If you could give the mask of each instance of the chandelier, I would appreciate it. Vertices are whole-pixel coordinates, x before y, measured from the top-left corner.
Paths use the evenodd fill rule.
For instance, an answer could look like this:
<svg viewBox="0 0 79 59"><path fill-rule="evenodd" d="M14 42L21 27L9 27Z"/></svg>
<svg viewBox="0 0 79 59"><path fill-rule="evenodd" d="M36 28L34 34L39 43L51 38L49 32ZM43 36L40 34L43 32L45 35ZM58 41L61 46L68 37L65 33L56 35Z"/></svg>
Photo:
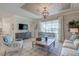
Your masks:
<svg viewBox="0 0 79 59"><path fill-rule="evenodd" d="M42 14L44 19L48 19L47 18L49 14L48 9L47 11L47 7L43 7L43 9Z"/></svg>
<svg viewBox="0 0 79 59"><path fill-rule="evenodd" d="M43 7L42 15L44 19L45 20L46 20L49 14L48 9L47 11L47 7ZM48 39L46 38L49 37L45 35L45 41L47 42ZM45 33L46 31L46 21L45 23Z"/></svg>

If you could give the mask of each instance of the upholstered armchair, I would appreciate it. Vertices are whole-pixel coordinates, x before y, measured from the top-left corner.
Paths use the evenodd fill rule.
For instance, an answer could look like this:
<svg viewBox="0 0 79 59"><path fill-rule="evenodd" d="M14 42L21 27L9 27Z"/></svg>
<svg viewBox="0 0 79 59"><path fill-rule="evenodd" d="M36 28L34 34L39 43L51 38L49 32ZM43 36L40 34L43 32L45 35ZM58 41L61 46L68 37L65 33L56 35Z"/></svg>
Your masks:
<svg viewBox="0 0 79 59"><path fill-rule="evenodd" d="M3 55L1 56L5 55L6 57L6 55L11 56L15 55L13 56L20 55L23 47L23 40L19 41L14 41L12 37L8 35L9 36L4 36L1 43L0 44L0 55Z"/></svg>
<svg viewBox="0 0 79 59"><path fill-rule="evenodd" d="M17 41L13 42L11 46L6 48L8 49L5 51L5 55L12 56L17 56L21 55L22 50L23 46L23 40L21 41Z"/></svg>

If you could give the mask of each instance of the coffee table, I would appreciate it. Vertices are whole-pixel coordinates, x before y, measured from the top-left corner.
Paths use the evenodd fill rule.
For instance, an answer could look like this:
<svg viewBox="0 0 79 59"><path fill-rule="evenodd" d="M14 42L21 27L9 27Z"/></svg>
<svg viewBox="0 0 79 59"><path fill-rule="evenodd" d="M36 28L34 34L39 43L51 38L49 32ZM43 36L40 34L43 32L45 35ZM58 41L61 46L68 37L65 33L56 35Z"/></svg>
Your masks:
<svg viewBox="0 0 79 59"><path fill-rule="evenodd" d="M41 41L33 41L32 44L32 48L35 48L33 47L38 46L46 49L47 53L47 55L48 55L50 51L49 50L52 46L55 47L55 39L51 39L53 38L49 39L49 37L47 41L45 41L45 37L44 39L43 37Z"/></svg>

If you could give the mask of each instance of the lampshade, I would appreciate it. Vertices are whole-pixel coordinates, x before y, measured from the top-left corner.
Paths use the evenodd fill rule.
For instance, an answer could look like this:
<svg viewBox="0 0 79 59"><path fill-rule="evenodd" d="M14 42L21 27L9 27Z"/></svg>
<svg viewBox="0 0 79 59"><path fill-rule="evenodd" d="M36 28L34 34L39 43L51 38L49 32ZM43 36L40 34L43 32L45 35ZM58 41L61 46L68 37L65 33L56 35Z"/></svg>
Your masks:
<svg viewBox="0 0 79 59"><path fill-rule="evenodd" d="M70 32L73 33L78 33L78 31L79 33L78 28L70 28Z"/></svg>

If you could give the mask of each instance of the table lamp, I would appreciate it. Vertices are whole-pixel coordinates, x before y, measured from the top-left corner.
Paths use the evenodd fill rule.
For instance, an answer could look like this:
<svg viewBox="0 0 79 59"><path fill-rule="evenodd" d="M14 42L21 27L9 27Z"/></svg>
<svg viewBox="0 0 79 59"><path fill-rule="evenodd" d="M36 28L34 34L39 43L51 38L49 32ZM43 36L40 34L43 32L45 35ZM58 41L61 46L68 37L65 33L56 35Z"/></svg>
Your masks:
<svg viewBox="0 0 79 59"><path fill-rule="evenodd" d="M78 28L70 28L70 32L73 34L78 33L79 32Z"/></svg>

